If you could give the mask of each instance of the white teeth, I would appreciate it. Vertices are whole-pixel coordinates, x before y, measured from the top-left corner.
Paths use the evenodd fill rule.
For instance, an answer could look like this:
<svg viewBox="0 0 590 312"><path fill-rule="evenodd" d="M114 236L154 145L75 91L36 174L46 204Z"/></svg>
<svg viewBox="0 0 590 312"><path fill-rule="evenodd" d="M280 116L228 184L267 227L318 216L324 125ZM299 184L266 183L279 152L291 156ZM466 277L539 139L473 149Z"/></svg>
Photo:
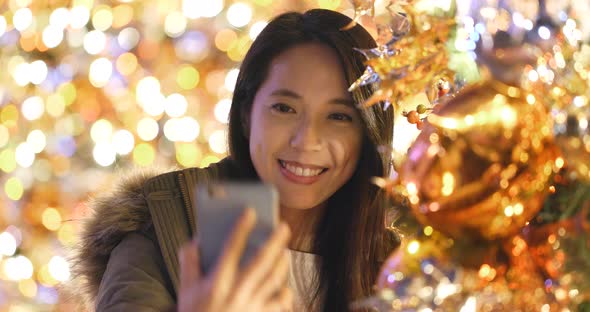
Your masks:
<svg viewBox="0 0 590 312"><path fill-rule="evenodd" d="M298 167L288 164L283 161L281 161L282 166L292 173L298 176L302 176L306 177L315 176L319 175L322 171L322 169L314 169Z"/></svg>

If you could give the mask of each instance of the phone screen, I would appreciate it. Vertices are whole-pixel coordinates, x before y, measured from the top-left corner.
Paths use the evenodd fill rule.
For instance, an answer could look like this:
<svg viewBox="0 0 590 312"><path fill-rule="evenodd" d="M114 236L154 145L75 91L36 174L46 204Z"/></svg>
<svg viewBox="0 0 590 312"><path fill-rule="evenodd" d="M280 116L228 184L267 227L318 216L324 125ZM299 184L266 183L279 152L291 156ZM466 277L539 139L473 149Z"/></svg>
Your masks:
<svg viewBox="0 0 590 312"><path fill-rule="evenodd" d="M246 207L252 207L257 213L257 222L248 239L246 248L240 262L240 266L244 266L256 253L259 248L268 239L278 222L278 194L275 188L270 185L259 183L244 183L232 182L215 184L208 186L198 186L196 191L195 210L197 235L199 242L201 268L203 273L210 272L212 268L217 262L223 250L224 245L238 220Z"/></svg>

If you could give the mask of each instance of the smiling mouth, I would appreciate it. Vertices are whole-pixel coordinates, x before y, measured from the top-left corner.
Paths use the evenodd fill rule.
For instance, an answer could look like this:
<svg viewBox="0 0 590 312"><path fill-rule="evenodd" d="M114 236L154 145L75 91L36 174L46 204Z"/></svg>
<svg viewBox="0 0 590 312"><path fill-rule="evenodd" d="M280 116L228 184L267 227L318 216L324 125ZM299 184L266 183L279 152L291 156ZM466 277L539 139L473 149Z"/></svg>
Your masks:
<svg viewBox="0 0 590 312"><path fill-rule="evenodd" d="M328 168L323 168L315 166L307 166L298 164L291 162L286 161L279 159L278 161L281 167L285 169L291 173L297 176L304 177L313 177L318 176L322 174L328 170Z"/></svg>

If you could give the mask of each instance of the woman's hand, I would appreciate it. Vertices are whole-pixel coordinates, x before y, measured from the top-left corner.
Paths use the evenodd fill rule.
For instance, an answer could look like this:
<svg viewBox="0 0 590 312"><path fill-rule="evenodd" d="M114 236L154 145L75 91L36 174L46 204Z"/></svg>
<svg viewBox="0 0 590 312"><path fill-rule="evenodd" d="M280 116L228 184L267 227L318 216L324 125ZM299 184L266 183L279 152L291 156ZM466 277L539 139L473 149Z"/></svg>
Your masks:
<svg viewBox="0 0 590 312"><path fill-rule="evenodd" d="M286 224L281 223L251 261L245 268L240 269L239 262L246 245L249 236L256 222L256 216L254 210L246 209L226 242L220 258L211 272L205 276L200 270L198 250L194 242L189 243L182 247L179 254L180 264L180 286L178 296L178 311L219 312L273 311L290 310L292 305L292 294L286 286L286 282L288 275L289 260L286 248L290 235L290 230Z"/></svg>

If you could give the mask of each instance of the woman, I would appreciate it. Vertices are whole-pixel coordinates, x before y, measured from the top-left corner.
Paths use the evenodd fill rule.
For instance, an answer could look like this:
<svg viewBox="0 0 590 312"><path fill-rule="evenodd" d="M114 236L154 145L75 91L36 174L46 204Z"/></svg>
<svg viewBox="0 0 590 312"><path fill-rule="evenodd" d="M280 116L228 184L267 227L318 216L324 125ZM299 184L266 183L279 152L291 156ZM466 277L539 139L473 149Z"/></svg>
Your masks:
<svg viewBox="0 0 590 312"><path fill-rule="evenodd" d="M89 302L99 310L160 310L172 307L180 311L260 311L284 308L299 310L346 311L350 302L370 295L381 263L395 246L395 239L386 231L384 219L384 195L370 181L371 176L386 176L389 170L390 155L377 153L378 146L390 144L393 130L393 112L380 107L360 108L356 106L371 95L367 86L351 93L347 89L364 71L363 57L352 48L371 48L376 45L370 35L360 26L340 30L352 21L342 14L325 10L312 10L303 14L287 12L270 22L253 43L241 66L234 93L229 125L230 157L206 169L187 169L155 176L145 173L128 178L112 194L99 197L93 201L94 216L86 225L73 269ZM198 270L198 253L195 244L186 243L195 231L191 192L197 183L207 183L218 179L259 180L276 185L280 196L280 214L282 223L250 264L244 268L238 268L237 263L255 216L248 210L237 223L224 248L223 255L210 275L204 277Z"/></svg>

